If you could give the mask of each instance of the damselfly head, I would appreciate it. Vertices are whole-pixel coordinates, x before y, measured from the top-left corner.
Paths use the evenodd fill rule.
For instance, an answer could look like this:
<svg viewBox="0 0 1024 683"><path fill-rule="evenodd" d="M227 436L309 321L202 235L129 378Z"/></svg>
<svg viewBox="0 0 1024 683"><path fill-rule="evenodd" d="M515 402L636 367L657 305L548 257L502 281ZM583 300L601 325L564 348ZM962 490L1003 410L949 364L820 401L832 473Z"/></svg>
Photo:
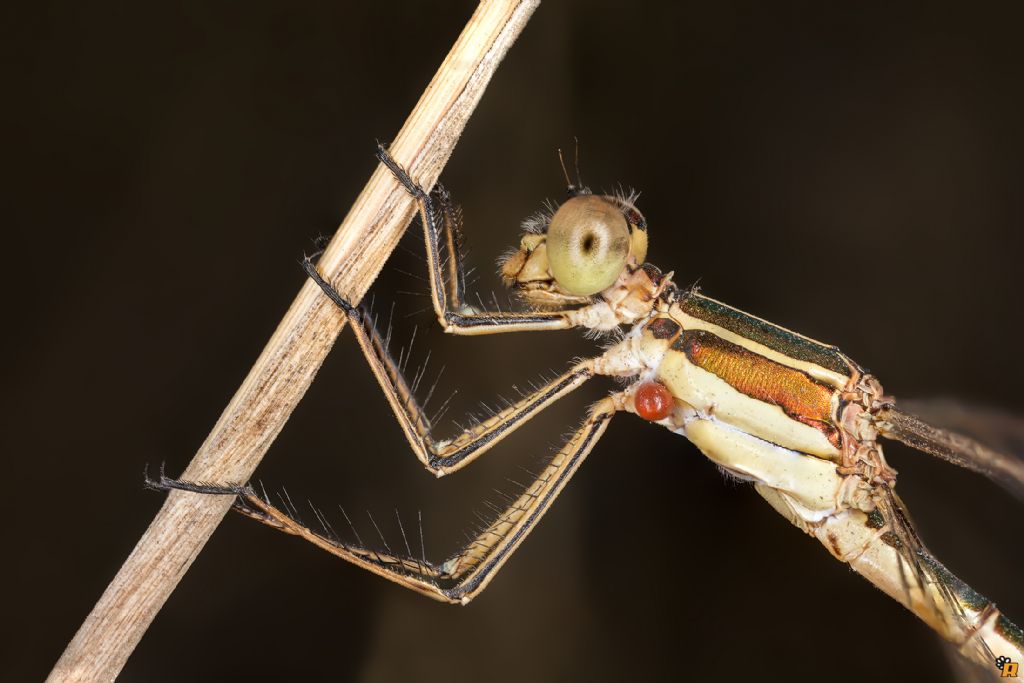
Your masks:
<svg viewBox="0 0 1024 683"><path fill-rule="evenodd" d="M644 263L647 249L646 222L628 198L608 195L580 194L569 199L552 214L534 222L522 239L519 249L508 256L502 264L501 274L507 285L515 289L533 304L540 306L563 306L568 304L589 302L593 296L615 285L628 266L635 267Z"/></svg>

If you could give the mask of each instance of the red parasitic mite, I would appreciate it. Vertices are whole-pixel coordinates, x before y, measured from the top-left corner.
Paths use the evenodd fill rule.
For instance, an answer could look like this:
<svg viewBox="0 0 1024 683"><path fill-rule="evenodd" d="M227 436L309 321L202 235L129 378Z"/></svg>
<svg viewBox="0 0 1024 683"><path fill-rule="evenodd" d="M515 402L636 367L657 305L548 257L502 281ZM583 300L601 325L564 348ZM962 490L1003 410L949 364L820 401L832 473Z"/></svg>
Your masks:
<svg viewBox="0 0 1024 683"><path fill-rule="evenodd" d="M635 394L634 403L637 414L648 421L659 421L667 417L672 412L674 405L673 396L663 384L653 381L647 381L640 385Z"/></svg>

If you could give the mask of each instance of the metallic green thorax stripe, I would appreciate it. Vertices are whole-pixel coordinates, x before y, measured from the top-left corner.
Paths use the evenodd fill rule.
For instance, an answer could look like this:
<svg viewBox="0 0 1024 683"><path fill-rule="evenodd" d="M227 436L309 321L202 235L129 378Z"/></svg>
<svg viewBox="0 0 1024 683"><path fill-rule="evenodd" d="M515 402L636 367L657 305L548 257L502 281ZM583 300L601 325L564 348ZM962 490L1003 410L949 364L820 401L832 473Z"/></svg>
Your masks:
<svg viewBox="0 0 1024 683"><path fill-rule="evenodd" d="M850 375L852 362L836 347L820 343L696 293L688 292L681 297L677 303L686 314L721 327L795 359L813 363L832 371L845 375Z"/></svg>
<svg viewBox="0 0 1024 683"><path fill-rule="evenodd" d="M1019 627L1003 615L1000 615L996 623L995 628L997 633L1020 649L1024 649L1024 630Z"/></svg>

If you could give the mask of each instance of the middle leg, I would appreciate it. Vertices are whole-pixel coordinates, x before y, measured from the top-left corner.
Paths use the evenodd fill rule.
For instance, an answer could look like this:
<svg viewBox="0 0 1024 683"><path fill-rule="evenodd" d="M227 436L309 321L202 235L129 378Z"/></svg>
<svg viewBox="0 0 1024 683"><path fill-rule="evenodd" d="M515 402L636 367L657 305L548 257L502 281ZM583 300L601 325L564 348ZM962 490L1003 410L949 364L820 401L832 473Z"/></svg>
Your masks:
<svg viewBox="0 0 1024 683"><path fill-rule="evenodd" d="M321 277L311 260L307 258L303 265L308 274L347 315L356 340L385 395L415 455L426 468L438 476L461 469L551 404L581 386L596 374L629 375L639 371L639 367L626 367L621 363L601 362L597 359L585 359L555 379L532 391L486 419L478 422L453 438L438 440L433 437L431 421L414 395L417 381L409 382L388 349L387 340L381 336L367 312L348 303Z"/></svg>

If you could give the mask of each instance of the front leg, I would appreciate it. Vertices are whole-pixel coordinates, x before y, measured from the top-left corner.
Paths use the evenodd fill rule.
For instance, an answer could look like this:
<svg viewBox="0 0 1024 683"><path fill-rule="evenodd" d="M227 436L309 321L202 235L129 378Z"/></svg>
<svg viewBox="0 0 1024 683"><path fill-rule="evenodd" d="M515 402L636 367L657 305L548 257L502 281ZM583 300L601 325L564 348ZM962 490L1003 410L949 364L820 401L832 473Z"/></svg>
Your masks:
<svg viewBox="0 0 1024 683"><path fill-rule="evenodd" d="M438 191L437 201L410 177L406 171L391 157L383 146L378 146L377 157L416 200L423 225L432 302L439 321L446 332L458 335L475 335L522 331L568 329L579 325L578 309L528 312L480 311L465 302L464 277L461 255L460 217L443 188Z"/></svg>

